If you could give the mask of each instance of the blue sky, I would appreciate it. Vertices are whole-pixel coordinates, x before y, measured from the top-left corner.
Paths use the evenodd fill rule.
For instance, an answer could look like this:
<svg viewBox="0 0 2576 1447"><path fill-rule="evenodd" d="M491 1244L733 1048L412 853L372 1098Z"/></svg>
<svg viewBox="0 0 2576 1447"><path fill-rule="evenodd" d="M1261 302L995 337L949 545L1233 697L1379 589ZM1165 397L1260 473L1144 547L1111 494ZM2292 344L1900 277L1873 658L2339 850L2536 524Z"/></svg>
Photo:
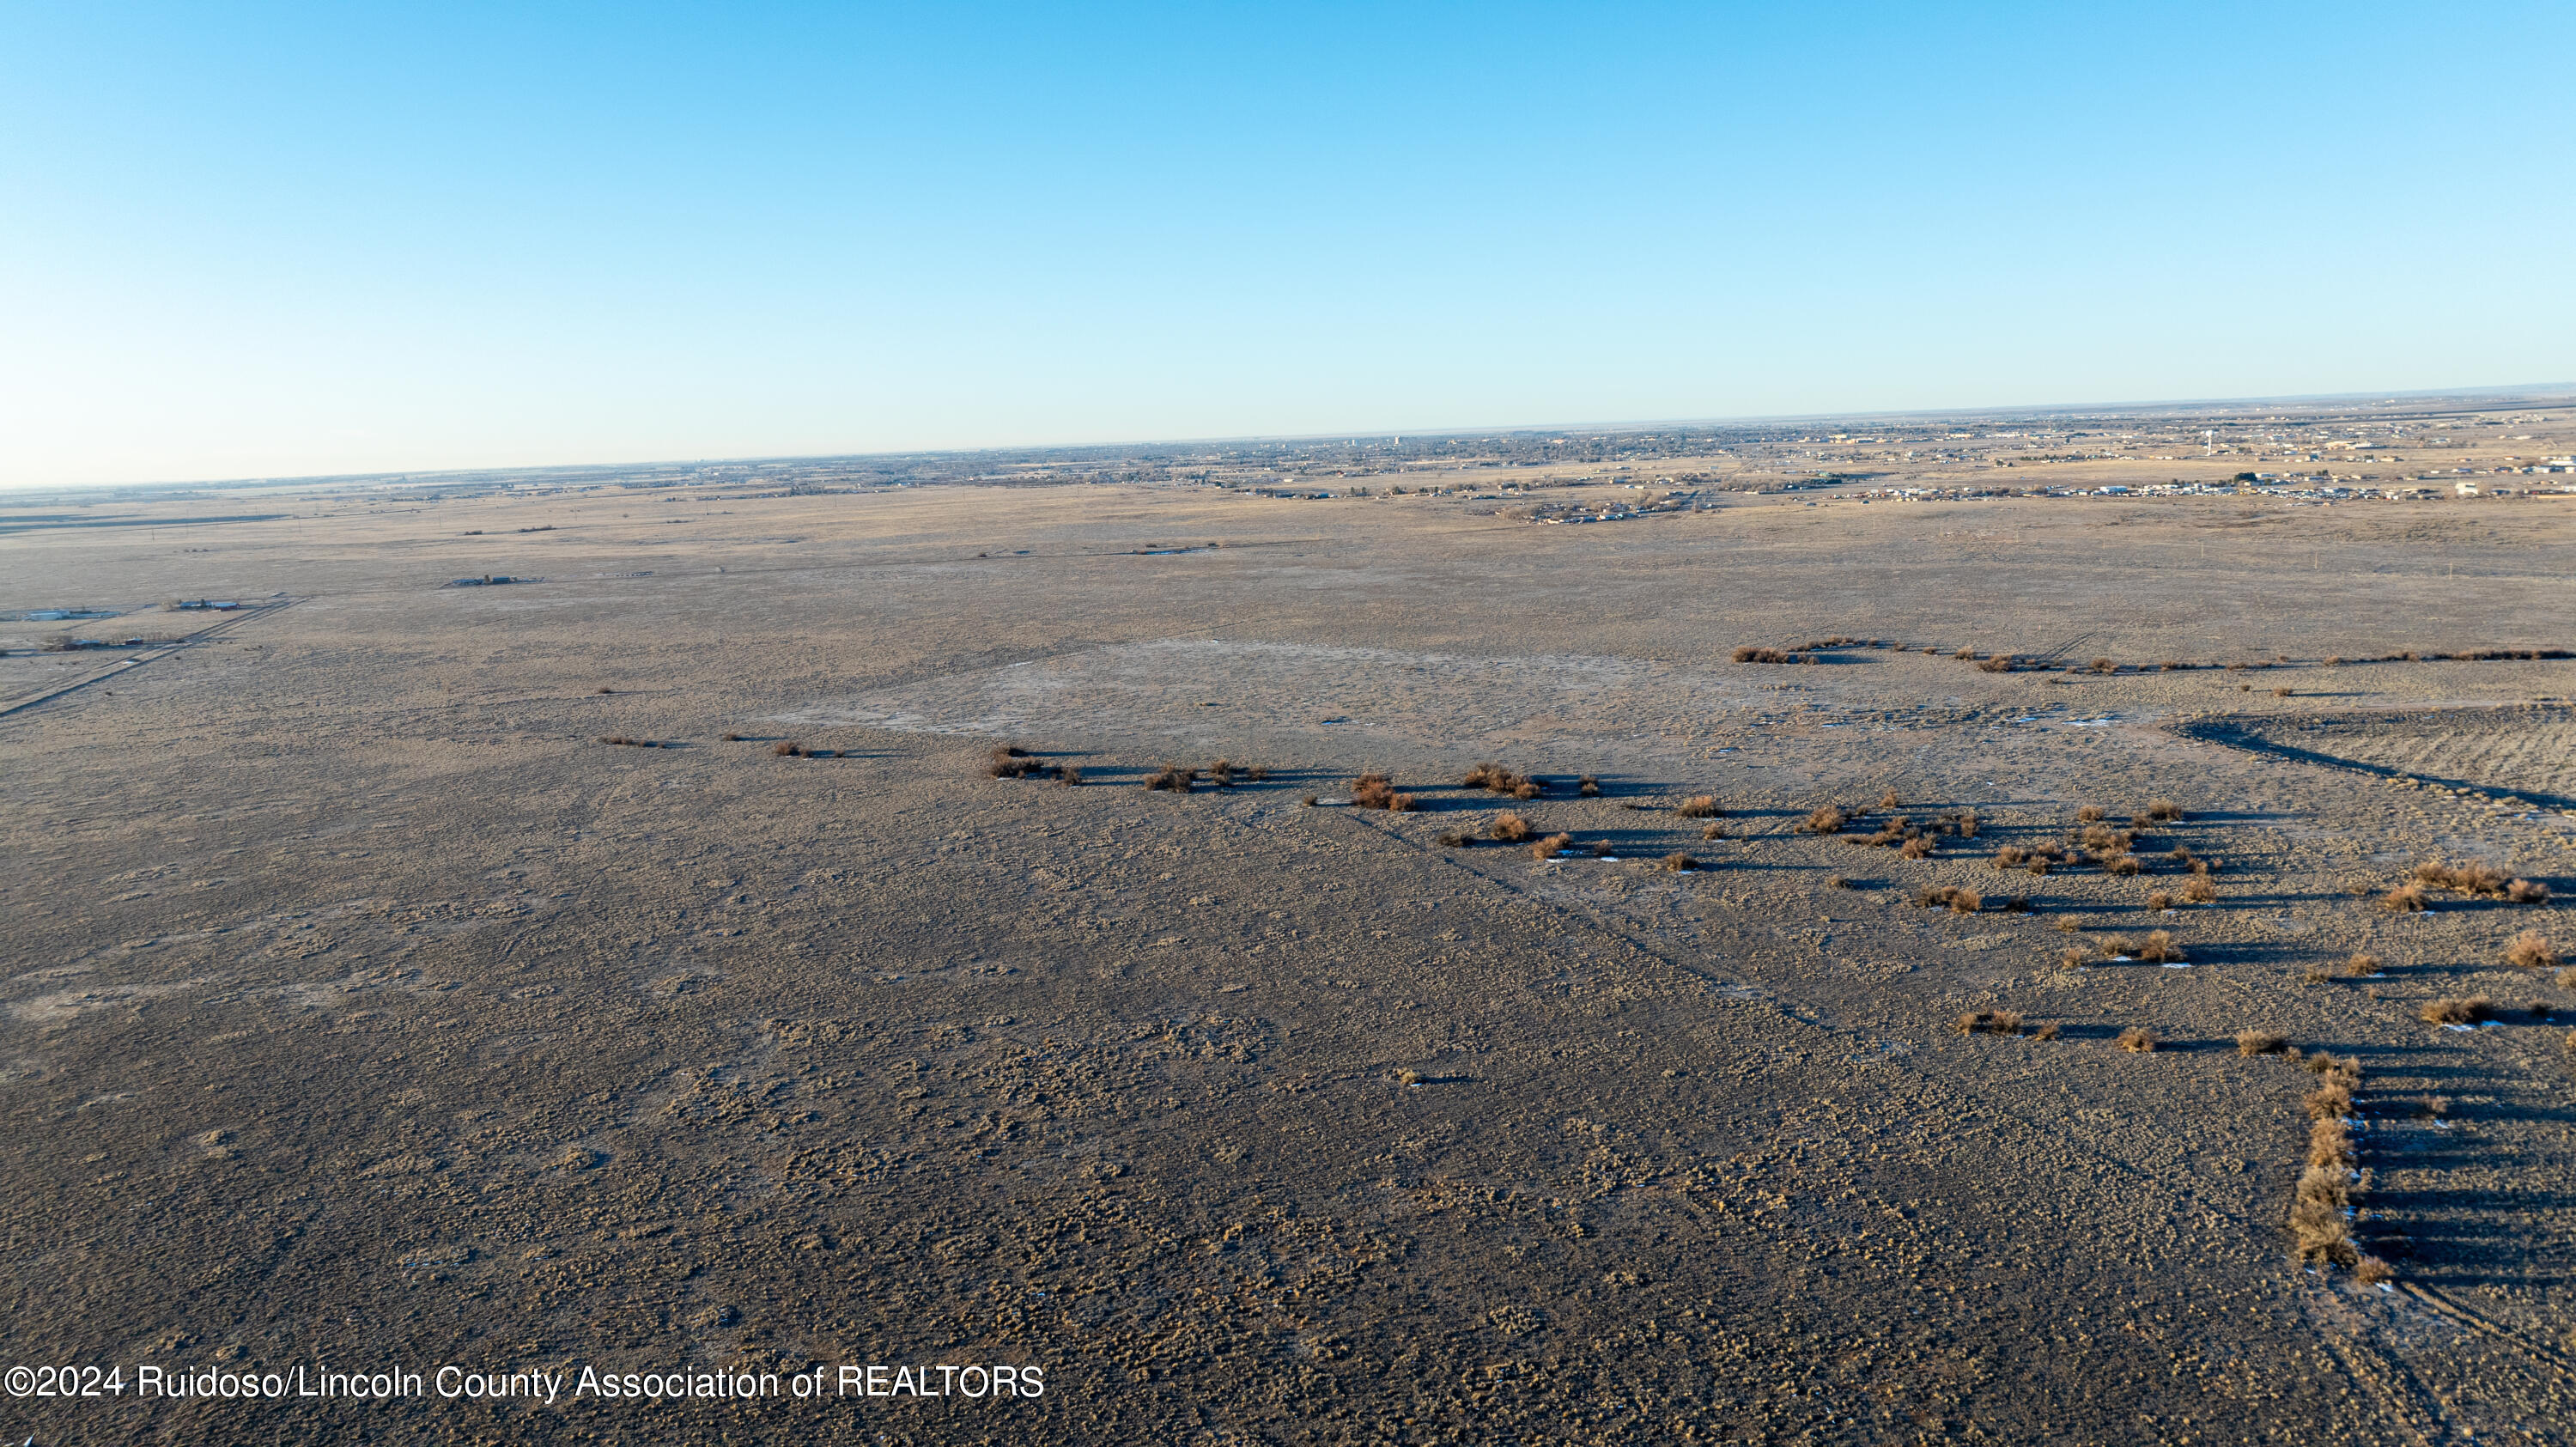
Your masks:
<svg viewBox="0 0 2576 1447"><path fill-rule="evenodd" d="M2575 6L1520 6L86 5L0 6L0 485L12 485L2463 386L2576 380Z"/></svg>

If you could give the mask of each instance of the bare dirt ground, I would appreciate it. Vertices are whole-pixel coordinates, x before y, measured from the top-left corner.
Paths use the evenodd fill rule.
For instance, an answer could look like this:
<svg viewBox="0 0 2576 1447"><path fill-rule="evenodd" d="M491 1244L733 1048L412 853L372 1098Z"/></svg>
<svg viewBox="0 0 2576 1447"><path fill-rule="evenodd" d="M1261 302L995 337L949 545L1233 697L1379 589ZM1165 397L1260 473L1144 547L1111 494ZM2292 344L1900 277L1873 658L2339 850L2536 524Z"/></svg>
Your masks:
<svg viewBox="0 0 2576 1447"><path fill-rule="evenodd" d="M2431 659L2432 651L2576 645L2576 508L2027 499L1889 508L1764 496L1610 527L1544 528L1404 499L1280 501L1187 488L946 489L750 502L667 521L594 496L189 527L185 541L37 531L0 538L1 607L215 595L265 605L110 677L78 654L0 658L7 873L0 1025L11 1363L182 1370L773 1373L1002 1364L1043 1369L1044 1394L627 1401L9 1399L0 1438L42 1441L719 1442L2570 1441L2576 1413L2574 991L2502 954L2527 929L2576 957L2562 908L2436 888L2420 913L2380 904L2418 863L2475 863L2576 896L2569 711L2576 661ZM2310 1071L2233 1044L2251 1028L2357 1064L2355 1246L2394 1268L2385 1284L2299 1255L2285 1226L2308 1149ZM2120 825L2161 797L2182 809L2129 842L2142 873L1998 866L1994 854ZM1139 787L1153 770L1226 758L1268 776L1179 795ZM1576 852L1439 842L1514 812ZM986 774L996 742L1081 770L1081 787ZM1528 802L1457 786L1489 758L1551 784ZM2426 1001L2486 995L2502 1018L2456 1031L2417 1019ZM1418 800L1410 814L1342 804L1372 767ZM2124 669L1983 672L1959 648ZM2018 1012L2025 1034L1957 1033L1970 1011ZM1807 665L1730 661L1835 636ZM1823 804L1855 816L1838 838L1796 831ZM1912 903L1940 888L1980 895L1972 912ZM1857 841L1925 832L1928 858ZM485 572L545 581L442 589Z"/></svg>

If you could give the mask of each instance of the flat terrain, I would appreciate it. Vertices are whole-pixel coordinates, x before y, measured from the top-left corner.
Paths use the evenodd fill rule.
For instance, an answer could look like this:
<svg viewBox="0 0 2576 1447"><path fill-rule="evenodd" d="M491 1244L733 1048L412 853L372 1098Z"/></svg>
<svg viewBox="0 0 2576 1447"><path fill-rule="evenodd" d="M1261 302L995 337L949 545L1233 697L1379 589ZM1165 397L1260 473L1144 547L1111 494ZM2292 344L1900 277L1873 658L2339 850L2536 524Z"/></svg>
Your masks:
<svg viewBox="0 0 2576 1447"><path fill-rule="evenodd" d="M124 609L104 621L1 623L1 1185L8 1197L6 1363L228 1371L765 1372L996 1364L1043 1369L1044 1395L674 1401L7 1400L0 1440L535 1442L2569 1442L2576 1422L2576 992L2502 957L2530 929L2576 960L2565 909L2439 888L2408 914L2380 902L2419 863L2478 863L2576 898L2575 660L2431 655L2576 648L2576 505L2549 501L2301 506L2266 497L2001 499L1894 506L1752 494L1605 527L1545 527L1414 496L1285 501L1198 486L1101 484L677 501L598 493L343 509L227 498L205 512L280 517L0 534L0 609ZM2358 1247L2395 1268L2384 1287L2300 1258L2285 1224L2309 1144L2308 1070L2234 1045L2251 1028L2357 1064ZM2041 875L1994 859L2135 817L2161 798L2182 817L2140 823L2134 877L2077 860ZM49 632L182 634L220 630L116 658L26 651ZM1081 771L1081 787L987 775L996 743ZM1266 769L1182 795L1140 787L1163 764ZM1482 841L1505 812L1573 841L1566 858ZM2420 1023L2425 1002L2486 995L2505 1012L2485 1029ZM1458 785L1486 759L1548 781L1526 802ZM1351 808L1352 780L1374 768L1416 799L1407 814ZM2013 1011L2050 1038L1954 1030L1970 1011ZM1835 838L1796 827L1827 803L1854 817ZM256 604L222 617L161 609L181 597ZM1915 829L1928 857L1859 842ZM1956 650L2053 663L1989 672ZM1743 644L1814 661L1734 663ZM2187 958L2141 958L2157 929Z"/></svg>

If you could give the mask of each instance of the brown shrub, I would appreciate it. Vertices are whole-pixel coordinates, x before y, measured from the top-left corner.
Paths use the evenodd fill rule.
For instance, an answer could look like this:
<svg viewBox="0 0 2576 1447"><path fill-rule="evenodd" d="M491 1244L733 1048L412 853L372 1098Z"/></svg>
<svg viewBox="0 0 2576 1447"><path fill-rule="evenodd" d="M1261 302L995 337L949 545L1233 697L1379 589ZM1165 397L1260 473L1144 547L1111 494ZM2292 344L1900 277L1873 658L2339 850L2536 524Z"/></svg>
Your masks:
<svg viewBox="0 0 2576 1447"><path fill-rule="evenodd" d="M1436 842L1440 847L1449 848L1467 847L1473 844L1473 836L1465 830L1447 830L1436 835Z"/></svg>
<svg viewBox="0 0 2576 1447"><path fill-rule="evenodd" d="M2548 939L2537 931L2526 930L2516 935L2505 947L2504 958L2509 965L2517 969L2536 971L2552 968L2561 964L2560 954Z"/></svg>
<svg viewBox="0 0 2576 1447"><path fill-rule="evenodd" d="M2093 953L2088 949L2081 947L2070 947L2061 952L2060 963L2062 968L2071 969L2081 968L2090 962Z"/></svg>
<svg viewBox="0 0 2576 1447"><path fill-rule="evenodd" d="M1390 778L1382 773L1370 770L1358 777L1351 786L1352 804L1363 809L1386 809L1396 794Z"/></svg>
<svg viewBox="0 0 2576 1447"><path fill-rule="evenodd" d="M1902 807L1902 802L1896 790L1890 788L1883 793L1878 805L1879 809L1894 809Z"/></svg>
<svg viewBox="0 0 2576 1447"><path fill-rule="evenodd" d="M1700 838L1705 841L1723 839L1727 837L1727 825L1721 821L1713 821L1704 825L1700 832Z"/></svg>
<svg viewBox="0 0 2576 1447"><path fill-rule="evenodd" d="M1955 913L1967 914L1981 912L1984 902L1981 895L1974 891L1952 886L1941 886L1918 890L1912 898L1912 903L1919 908L1945 907Z"/></svg>
<svg viewBox="0 0 2576 1447"><path fill-rule="evenodd" d="M1680 817L1694 819L1714 818L1723 813L1714 797L1709 795L1696 795L1688 798L1673 810Z"/></svg>
<svg viewBox="0 0 2576 1447"><path fill-rule="evenodd" d="M1981 662L1977 665L1981 671L1993 673L2006 673L2017 671L2019 664L2015 656L2008 654L1997 654Z"/></svg>
<svg viewBox="0 0 2576 1447"><path fill-rule="evenodd" d="M2163 1042L2156 1034L2144 1027L2134 1025L2127 1028L2115 1039L2115 1045L2119 1050L2135 1053L2147 1053L2158 1049Z"/></svg>
<svg viewBox="0 0 2576 1447"><path fill-rule="evenodd" d="M2240 1056L2251 1057L2285 1052L2288 1045L2287 1037L2280 1033L2251 1029L2239 1033L2234 1040Z"/></svg>
<svg viewBox="0 0 2576 1447"><path fill-rule="evenodd" d="M2183 812L2172 800L2161 798L2150 801L2145 812L2145 817L2156 822L2177 822L2183 818Z"/></svg>
<svg viewBox="0 0 2576 1447"><path fill-rule="evenodd" d="M1847 822L1846 817L1837 806L1825 805L1811 812L1799 827L1801 831L1819 834L1837 834L1843 830Z"/></svg>
<svg viewBox="0 0 2576 1447"><path fill-rule="evenodd" d="M2096 657L2090 661L2090 667L2096 674L2108 674L2116 672L2118 666L2113 660L2106 657Z"/></svg>
<svg viewBox="0 0 2576 1447"><path fill-rule="evenodd" d="M1193 793L1198 771L1194 769L1185 769L1167 763L1160 771L1148 778L1144 786L1149 791L1164 791L1185 794Z"/></svg>
<svg viewBox="0 0 2576 1447"><path fill-rule="evenodd" d="M805 751L801 743L793 741L781 741L773 745L771 752L774 756L791 757L801 756Z"/></svg>
<svg viewBox="0 0 2576 1447"><path fill-rule="evenodd" d="M1526 801L1539 797L1544 791L1544 785L1534 780L1525 780L1510 790L1510 796L1516 800Z"/></svg>
<svg viewBox="0 0 2576 1447"><path fill-rule="evenodd" d="M1209 765L1208 772L1210 779L1214 786L1220 789L1228 789L1232 788L1235 766L1228 759L1220 758Z"/></svg>
<svg viewBox="0 0 2576 1447"><path fill-rule="evenodd" d="M1056 770L1057 782L1060 787L1076 787L1083 783L1082 773L1078 766L1068 764L1058 766Z"/></svg>
<svg viewBox="0 0 2576 1447"><path fill-rule="evenodd" d="M1999 847L1993 858L1993 864L1996 869L2001 870L2018 867L2025 863L2029 857L2029 852L2021 846L2007 844Z"/></svg>
<svg viewBox="0 0 2576 1447"><path fill-rule="evenodd" d="M2163 671L2173 671L2186 668L2188 665L2179 660L2168 659L2159 661L2158 668Z"/></svg>
<svg viewBox="0 0 2576 1447"><path fill-rule="evenodd" d="M1686 872L1695 870L1700 867L1698 860L1686 853L1676 852L1664 856L1659 862L1657 867L1664 872Z"/></svg>
<svg viewBox="0 0 2576 1447"><path fill-rule="evenodd" d="M1269 777L1269 771L1266 766L1251 766L1247 771L1247 778L1256 782L1266 781Z"/></svg>
<svg viewBox="0 0 2576 1447"><path fill-rule="evenodd" d="M1594 776L1584 775L1579 779L1577 792L1580 797L1598 797L1602 793L1597 780Z"/></svg>
<svg viewBox="0 0 2576 1447"><path fill-rule="evenodd" d="M1981 824L1979 817L1974 809L1963 811L1951 822L1960 837L1972 839L1977 837Z"/></svg>
<svg viewBox="0 0 2576 1447"><path fill-rule="evenodd" d="M2024 1018L2019 1012L1998 1010L1963 1013L1955 1019L1954 1026L1962 1035L1991 1034L2018 1036L2023 1032Z"/></svg>
<svg viewBox="0 0 2576 1447"><path fill-rule="evenodd" d="M2187 957L2168 931L2159 930L2150 932L2137 958L2150 963L2181 963L2187 961Z"/></svg>
<svg viewBox="0 0 2576 1447"><path fill-rule="evenodd" d="M721 735L721 740L730 742L737 741L744 741L744 736L736 732L727 732Z"/></svg>
<svg viewBox="0 0 2576 1447"><path fill-rule="evenodd" d="M2142 865L2134 856L2126 853L2119 853L2101 860L2101 867L2107 872L2115 876L2128 877L2142 873Z"/></svg>
<svg viewBox="0 0 2576 1447"><path fill-rule="evenodd" d="M1930 836L1918 836L1905 840L1899 848L1900 856L1909 859L1921 859L1929 857L1935 853L1935 842Z"/></svg>
<svg viewBox="0 0 2576 1447"><path fill-rule="evenodd" d="M2183 884L2181 898L2186 902L2194 904L2209 904L2217 899L2217 891L2205 875L2196 874Z"/></svg>
<svg viewBox="0 0 2576 1447"><path fill-rule="evenodd" d="M2395 913L2422 912L2429 907L2423 888L2409 883L2391 890L2381 897L2380 904L2383 909Z"/></svg>
<svg viewBox="0 0 2576 1447"><path fill-rule="evenodd" d="M2507 875L2481 860L2462 865L2453 865L2442 862L2429 862L2416 866L2411 876L2415 883L2432 887L2445 888L2466 894L2482 896L2504 895L2509 883Z"/></svg>
<svg viewBox="0 0 2576 1447"><path fill-rule="evenodd" d="M2348 978L2366 978L2380 974L2381 962L2378 957L2366 952L2355 952L2343 963L2342 972Z"/></svg>
<svg viewBox="0 0 2576 1447"><path fill-rule="evenodd" d="M1606 839L1596 841L1589 851L1595 858L1606 858L1615 855L1615 845Z"/></svg>
<svg viewBox="0 0 2576 1447"><path fill-rule="evenodd" d="M2367 1285L2379 1285L2393 1280L2397 1276L2396 1268L2389 1262L2377 1256L2366 1254L2357 1255L2351 1269L2355 1280Z"/></svg>
<svg viewBox="0 0 2576 1447"><path fill-rule="evenodd" d="M2106 809L2097 805L2088 805L2078 808L2077 819L2081 822L2092 823L2104 820L2107 816Z"/></svg>
<svg viewBox="0 0 2576 1447"><path fill-rule="evenodd" d="M2107 935L2094 942L2104 957L2112 959L2135 959L2138 946L2125 936Z"/></svg>
<svg viewBox="0 0 2576 1447"><path fill-rule="evenodd" d="M2529 905L2543 905L2549 902L2551 895L2546 883L2517 878L2509 882L2505 890L2505 897L2509 903Z"/></svg>
<svg viewBox="0 0 2576 1447"><path fill-rule="evenodd" d="M2152 912L2160 912L2171 909L2174 904L2173 896L2161 891L2152 891L2147 898L2145 908Z"/></svg>
<svg viewBox="0 0 2576 1447"><path fill-rule="evenodd" d="M2495 1018L2501 1012L2489 997L2476 996L2465 998L2442 998L2426 1002L2417 1009L2417 1017L2425 1023L2441 1025L2459 1025L2474 1024Z"/></svg>
<svg viewBox="0 0 2576 1447"><path fill-rule="evenodd" d="M1528 821L1518 814L1508 812L1499 816L1488 825L1487 832L1490 838L1503 842L1519 842L1528 838L1533 831Z"/></svg>
<svg viewBox="0 0 2576 1447"><path fill-rule="evenodd" d="M1780 650L1752 645L1740 645L1733 650L1732 659L1738 663L1753 663L1782 664L1790 661L1788 655Z"/></svg>
<svg viewBox="0 0 2576 1447"><path fill-rule="evenodd" d="M1533 842L1528 849L1533 859L1544 860L1551 859L1572 844L1572 835L1565 833L1557 833Z"/></svg>
<svg viewBox="0 0 2576 1447"><path fill-rule="evenodd" d="M1828 877L1827 888L1838 890L1848 890L1854 888L1853 881L1843 876L1836 875Z"/></svg>

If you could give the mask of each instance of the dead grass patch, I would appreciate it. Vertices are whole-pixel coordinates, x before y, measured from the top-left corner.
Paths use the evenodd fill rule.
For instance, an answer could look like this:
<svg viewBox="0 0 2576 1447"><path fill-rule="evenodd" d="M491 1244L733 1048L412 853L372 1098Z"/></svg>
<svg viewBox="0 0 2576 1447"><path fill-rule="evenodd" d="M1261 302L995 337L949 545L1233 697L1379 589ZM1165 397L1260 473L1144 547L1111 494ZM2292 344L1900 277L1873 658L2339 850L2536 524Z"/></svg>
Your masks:
<svg viewBox="0 0 2576 1447"><path fill-rule="evenodd" d="M1938 886L1918 890L1912 897L1912 903L1919 908L1946 908L1955 913L1970 914L1981 912L1984 904L1982 896L1974 891L1952 886Z"/></svg>
<svg viewBox="0 0 2576 1447"><path fill-rule="evenodd" d="M2516 935L2505 947L2504 958L2508 965L2519 970L2538 971L2553 968L2561 963L2560 953L2546 936L2537 931L2526 930Z"/></svg>
<svg viewBox="0 0 2576 1447"><path fill-rule="evenodd" d="M2502 1012L2493 1000L2484 996L2463 997L2448 997L2428 1001L2417 1007L2417 1018L2425 1023L2439 1025L2464 1025L2480 1023L2497 1017Z"/></svg>

